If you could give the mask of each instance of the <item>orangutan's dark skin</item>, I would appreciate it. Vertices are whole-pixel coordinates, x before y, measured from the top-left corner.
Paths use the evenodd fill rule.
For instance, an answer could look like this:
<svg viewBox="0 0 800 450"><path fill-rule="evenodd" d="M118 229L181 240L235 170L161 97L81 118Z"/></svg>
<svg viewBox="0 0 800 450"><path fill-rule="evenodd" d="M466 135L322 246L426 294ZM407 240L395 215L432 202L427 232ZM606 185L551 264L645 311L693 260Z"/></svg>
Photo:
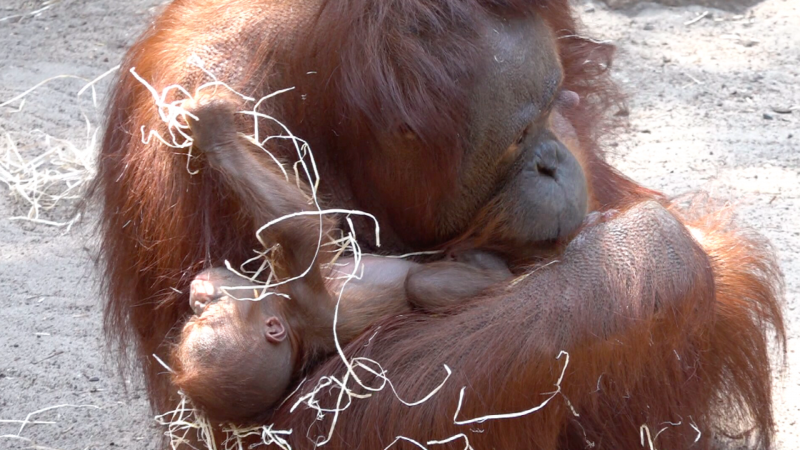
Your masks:
<svg viewBox="0 0 800 450"><path fill-rule="evenodd" d="M601 119L618 97L608 75L612 48L582 36L568 0L219 0L175 0L128 53L114 91L95 187L101 199L107 335L139 357L154 408L163 413L177 404L176 387L151 355L180 366L181 360L168 358L192 312L188 300L191 281L206 268L247 261L261 245L252 233L260 220L298 209L296 196L279 188L256 210L200 150L170 149L156 139L142 140L142 127L169 136L150 91L128 74L131 67L158 91L178 83L194 97L225 93L225 87L198 89L213 79L186 59L195 54L209 73L255 100L284 88L295 88L261 103L259 112L277 118L310 145L319 168L321 207L355 209L375 214L381 225L381 248L376 248L371 223L354 218L360 247L370 253L396 254L427 250L487 249L512 262L520 275L443 313L414 312L380 320L344 348L346 358L365 357L380 362L399 397L420 400L443 380L445 363L453 374L434 396L414 408L397 401L391 389L356 398L338 418L326 449L384 449L400 435L425 443L463 434L474 448L642 449L642 429L648 430L656 448L712 449L716 433L750 432L754 448L769 448L773 430L769 345L772 329L782 344L781 277L769 247L716 214L693 210L685 214L659 194L632 182L605 162L597 144ZM318 436L328 437L333 419L303 404L289 410L327 376L345 379L342 359L330 357L306 370L307 381L287 401L255 422L294 432L285 438L292 448L308 448ZM307 242L275 254L281 278L311 266L310 276L286 288L292 298L326 297L322 260L315 258L320 222L315 221L312 246L301 222L283 236L264 233L267 242ZM264 123L259 136L285 135L268 143L268 150L289 167L298 155L282 128ZM264 154L254 153L252 167L264 180L275 175L275 163ZM557 391L545 407L522 417L469 422L484 415L520 412L537 405ZM256 131L248 117L236 115L235 130L246 135ZM579 228L587 212L604 213L594 226ZM563 350L571 356L559 390L554 386L564 366ZM463 408L453 418L463 388ZM253 109L242 101L233 110Z"/></svg>

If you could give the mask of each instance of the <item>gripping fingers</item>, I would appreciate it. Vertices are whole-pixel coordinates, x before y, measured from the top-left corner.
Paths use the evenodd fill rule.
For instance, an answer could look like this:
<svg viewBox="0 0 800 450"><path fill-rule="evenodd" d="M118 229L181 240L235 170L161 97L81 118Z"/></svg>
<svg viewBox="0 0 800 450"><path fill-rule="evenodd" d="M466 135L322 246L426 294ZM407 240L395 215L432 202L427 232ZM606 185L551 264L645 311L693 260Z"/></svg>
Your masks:
<svg viewBox="0 0 800 450"><path fill-rule="evenodd" d="M216 93L212 95L200 95L184 104L184 108L197 119L187 115L187 120L191 129L195 147L210 156L221 151L236 140L236 131L234 115L238 109L238 102L230 95Z"/></svg>

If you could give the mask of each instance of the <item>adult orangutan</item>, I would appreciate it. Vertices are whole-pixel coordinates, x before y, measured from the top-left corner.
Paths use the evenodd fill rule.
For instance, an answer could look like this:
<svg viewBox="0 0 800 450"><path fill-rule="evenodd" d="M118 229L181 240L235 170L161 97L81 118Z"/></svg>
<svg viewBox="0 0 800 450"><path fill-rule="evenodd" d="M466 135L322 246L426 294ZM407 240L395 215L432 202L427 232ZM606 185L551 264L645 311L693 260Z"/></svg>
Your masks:
<svg viewBox="0 0 800 450"><path fill-rule="evenodd" d="M383 321L344 348L346 358L367 357L380 363L394 387L356 399L334 420L300 404L324 376L344 378L345 364L337 356L314 368L293 396L262 420L295 431L286 440L296 448L311 444L306 439L326 435L328 448L382 449L402 436L431 445L461 434L476 448L641 448L643 435L660 448L712 448L715 435L748 432L754 447L769 447L773 427L767 333L772 329L782 343L784 332L779 300L781 280L772 256L758 240L736 230L715 215L685 219L658 195L631 182L605 163L597 146L598 118L614 97L606 72L611 49L579 36L566 0L311 0L307 1L181 0L173 2L129 52L112 101L96 184L102 200L107 334L126 350L130 341L144 371L153 407L163 412L175 403L174 389L151 355L166 357L189 313L188 284L205 268L246 261L259 246L247 207L196 152L176 151L157 139L142 140L148 129L170 136L150 92L127 72L132 68L158 91L177 83L193 95L214 76L255 100L283 88L296 88L259 104L259 112L279 119L312 147L320 173L320 198L324 207L361 209L380 220L382 252L394 253L443 248L480 247L499 252L523 269L543 245L574 234L586 211L619 210L579 233L556 259L445 314L414 313ZM296 160L292 139L272 139L267 147L280 161ZM395 398L422 399L443 380L445 363L453 374L427 401L410 408ZM356 228L362 247L375 250L369 224L359 221ZM253 123L243 119L236 125L245 135L254 133ZM358 376L369 385L370 373L361 369ZM204 65L185 63L194 54ZM264 170L276 163L263 155ZM277 126L259 133L283 134ZM322 407L336 404L323 396Z"/></svg>

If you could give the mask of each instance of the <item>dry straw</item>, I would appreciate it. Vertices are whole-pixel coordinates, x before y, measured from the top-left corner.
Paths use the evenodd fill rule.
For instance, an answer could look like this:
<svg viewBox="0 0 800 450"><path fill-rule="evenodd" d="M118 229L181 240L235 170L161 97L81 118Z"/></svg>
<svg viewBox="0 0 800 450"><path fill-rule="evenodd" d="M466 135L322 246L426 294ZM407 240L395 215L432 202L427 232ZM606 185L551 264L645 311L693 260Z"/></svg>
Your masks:
<svg viewBox="0 0 800 450"><path fill-rule="evenodd" d="M86 112L81 110L85 126L85 134L82 144L54 137L41 130L31 130L28 137L38 139L42 145L34 145L32 150L22 151L11 133L5 131L0 141L0 181L8 187L11 196L28 207L25 215L13 216L10 220L21 220L69 229L80 217L73 205L83 197L85 188L95 175L95 160L99 129L90 119ZM70 75L62 75L46 79L20 94L0 104L0 108L17 104L16 114L23 109L29 95L46 84L59 79L78 79L86 83L76 94L76 99L80 99L86 92L90 92L93 108L98 108L96 84L116 71L116 67L91 80ZM67 220L59 220L64 211L71 211Z"/></svg>

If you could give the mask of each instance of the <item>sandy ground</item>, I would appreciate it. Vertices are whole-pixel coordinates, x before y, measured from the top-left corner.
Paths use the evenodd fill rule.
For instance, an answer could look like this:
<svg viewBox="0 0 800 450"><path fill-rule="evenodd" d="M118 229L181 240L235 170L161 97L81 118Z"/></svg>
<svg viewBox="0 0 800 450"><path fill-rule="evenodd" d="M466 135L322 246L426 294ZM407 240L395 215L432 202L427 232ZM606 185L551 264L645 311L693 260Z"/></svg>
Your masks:
<svg viewBox="0 0 800 450"><path fill-rule="evenodd" d="M800 97L800 0L767 0L739 14L694 6L674 8L645 4L627 12L610 12L602 4L583 1L579 5L593 37L610 40L619 46L616 75L629 94L630 129L609 142L613 163L639 182L674 195L700 189L736 202L743 222L763 232L777 248L787 285L788 371L776 381L777 449L790 450L798 447L800 408L800 359L798 339L800 314L800 115ZM10 219L30 212L24 201L0 184L0 290L7 294L0 297L0 436L0 448L56 448L60 449L155 448L159 434L139 385L121 383L101 336L101 306L96 293L96 276L93 265L92 214L69 230ZM114 67L161 2L156 0L36 0L1 0L0 5L0 104L53 75L74 75L90 80ZM94 125L100 120L89 93L76 97L85 80L56 79L29 95L20 111L18 101L0 108L0 161L12 161L14 148L27 160L51 149L70 150L45 135L68 140L80 149L89 148L82 110ZM69 201L40 217L59 221L69 217ZM61 405L69 405L38 413L32 419L50 423L30 424L20 431L20 421L32 412ZM101 95L107 82L97 83ZM49 5L37 15L27 14ZM692 21L707 10L705 18Z"/></svg>

